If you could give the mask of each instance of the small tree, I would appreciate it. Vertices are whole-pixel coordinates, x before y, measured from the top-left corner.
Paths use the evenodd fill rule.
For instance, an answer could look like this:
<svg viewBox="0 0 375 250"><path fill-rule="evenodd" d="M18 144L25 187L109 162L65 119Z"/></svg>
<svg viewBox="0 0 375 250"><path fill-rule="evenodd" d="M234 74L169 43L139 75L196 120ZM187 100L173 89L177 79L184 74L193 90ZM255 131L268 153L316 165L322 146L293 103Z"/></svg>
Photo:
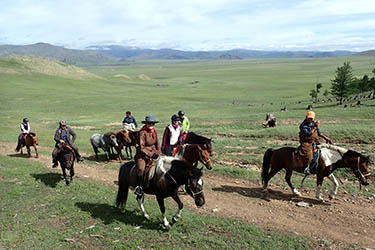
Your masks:
<svg viewBox="0 0 375 250"><path fill-rule="evenodd" d="M373 91L373 99L375 99L375 77L372 77L369 82L368 85L369 89ZM372 71L372 72L375 76L375 67Z"/></svg>
<svg viewBox="0 0 375 250"><path fill-rule="evenodd" d="M329 90L326 89L323 94L323 95L326 99L329 95L330 94Z"/></svg>
<svg viewBox="0 0 375 250"><path fill-rule="evenodd" d="M369 81L369 77L366 75L364 75L362 79L358 82L358 89L361 94L364 92L368 90Z"/></svg>
<svg viewBox="0 0 375 250"><path fill-rule="evenodd" d="M336 75L334 80L330 80L332 81L331 91L332 95L339 98L340 104L342 104L342 102L343 98L348 97L348 95L350 91L350 85L353 79L352 68L350 64L350 62L344 62L344 66L338 67L336 71Z"/></svg>

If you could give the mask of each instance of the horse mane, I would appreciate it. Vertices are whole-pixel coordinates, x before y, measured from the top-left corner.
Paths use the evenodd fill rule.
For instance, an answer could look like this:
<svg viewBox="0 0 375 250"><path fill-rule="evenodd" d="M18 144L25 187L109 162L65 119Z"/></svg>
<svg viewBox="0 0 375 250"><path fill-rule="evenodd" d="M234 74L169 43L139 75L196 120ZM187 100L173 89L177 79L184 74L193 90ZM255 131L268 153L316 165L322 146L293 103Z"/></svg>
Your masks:
<svg viewBox="0 0 375 250"><path fill-rule="evenodd" d="M181 160L173 160L171 169L168 171L171 172L173 174L175 174L180 177L185 177L186 179L185 175L187 172L187 170L192 170L193 177L198 178L202 177L202 173L201 169L197 168L195 168L189 163L185 161Z"/></svg>
<svg viewBox="0 0 375 250"><path fill-rule="evenodd" d="M207 142L211 142L211 139L208 138L197 134L193 132L189 132L188 137L189 137L191 138L189 139L195 143L199 144L203 144Z"/></svg>
<svg viewBox="0 0 375 250"><path fill-rule="evenodd" d="M345 154L345 156L354 157L359 157L364 156L358 152L352 150L348 150Z"/></svg>

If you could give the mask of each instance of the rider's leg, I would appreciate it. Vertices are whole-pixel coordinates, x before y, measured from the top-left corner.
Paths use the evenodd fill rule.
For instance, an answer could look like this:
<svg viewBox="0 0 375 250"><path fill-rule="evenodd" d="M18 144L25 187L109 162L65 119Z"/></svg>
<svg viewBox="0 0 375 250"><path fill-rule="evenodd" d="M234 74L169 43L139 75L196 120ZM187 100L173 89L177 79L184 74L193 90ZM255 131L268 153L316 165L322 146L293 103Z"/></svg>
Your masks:
<svg viewBox="0 0 375 250"><path fill-rule="evenodd" d="M24 136L23 133L21 133L18 138L18 142L17 146L15 150L17 153L20 149L22 144L23 136Z"/></svg>
<svg viewBox="0 0 375 250"><path fill-rule="evenodd" d="M79 153L78 147L74 144L72 142L70 145L74 151L77 161L78 162L83 161L80 154Z"/></svg>
<svg viewBox="0 0 375 250"><path fill-rule="evenodd" d="M143 177L146 164L145 160L141 158L137 158L136 160L137 172L136 182L136 186L134 191L135 195L139 196L143 196Z"/></svg>

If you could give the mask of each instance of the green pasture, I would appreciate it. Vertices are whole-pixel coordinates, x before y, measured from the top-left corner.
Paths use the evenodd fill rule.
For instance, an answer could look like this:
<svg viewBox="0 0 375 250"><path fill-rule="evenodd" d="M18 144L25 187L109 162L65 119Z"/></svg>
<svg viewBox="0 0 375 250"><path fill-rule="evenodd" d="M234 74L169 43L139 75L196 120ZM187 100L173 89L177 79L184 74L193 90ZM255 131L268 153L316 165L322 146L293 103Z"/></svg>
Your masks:
<svg viewBox="0 0 375 250"><path fill-rule="evenodd" d="M298 125L305 118L307 105L312 104L309 94L318 82L323 84L322 92L330 87L330 80L334 78L336 68L349 60L356 76L370 75L375 65L375 57L337 57L318 59L240 60L212 61L161 61L127 62L122 65L84 68L100 77L78 80L79 77L64 78L54 75L29 72L27 65L0 57L0 141L16 143L22 118L29 117L33 131L37 132L41 154L50 155L54 143L53 138L59 120L65 119L77 134L76 144L84 154L94 155L89 141L90 135L121 129L121 123L126 111L130 109L140 125L145 115L152 114L161 122L156 127L160 138L172 115L182 108L191 122L191 131L213 138L214 155L214 172L259 181L259 169L265 149L298 145ZM182 223L167 232L159 227L159 212L155 202L151 200L148 206L154 219L141 230L133 229L141 218L137 213L134 218L120 216L113 207L114 191L95 183L90 183L79 179L68 189L60 182L53 188L32 174L39 174L48 182L49 177L56 180L56 175L27 160L0 157L1 227L7 230L1 230L1 248L13 248L21 242L29 242L24 248L54 248L80 248L84 245L93 248L111 245L114 249L128 243L131 248L139 246L160 248L161 244L167 248L178 246L185 248L203 247L212 248L241 248L245 246L299 249L309 247L298 239L288 237L277 244L264 233L253 227L237 221L203 217L191 211L186 211ZM345 107L334 102L321 102L313 106L321 125L321 131L339 145L361 152L374 158L375 130L375 99L362 99L361 107ZM261 128L267 111L276 115L279 126L269 129ZM97 167L118 169L119 164L112 162ZM285 186L282 174L271 180ZM357 186L348 184L344 188L350 192L357 192ZM353 175L344 170L339 175L354 180ZM78 239L76 245L63 240L70 237ZM311 177L304 185L313 187L316 183ZM209 224L215 228L212 237L208 231ZM364 194L373 194L375 189L371 186ZM300 182L300 175L294 175L294 183ZM96 225L92 231L85 229L92 224ZM133 211L136 205L131 200L130 207ZM33 244L32 239L46 239ZM174 205L166 204L169 213ZM148 246L142 245L145 235ZM19 225L10 222L19 219ZM106 237L93 237L89 235L101 235ZM280 111L286 105L287 112ZM90 157L85 160L89 162L94 159ZM257 241L253 244L252 234Z"/></svg>
<svg viewBox="0 0 375 250"><path fill-rule="evenodd" d="M267 249L309 249L318 243L305 238L268 231L264 231L255 226L244 223L238 220L218 218L213 216L199 214L194 210L184 209L182 218L168 230L162 226L160 212L155 197L146 197L145 204L151 218L148 222L143 218L133 196L129 197L126 214L122 214L114 205L116 190L97 183L93 183L77 177L71 185L67 187L57 171L50 171L40 164L26 159L14 158L0 155L0 249L129 249ZM170 219L178 209L172 200L167 200L167 215Z"/></svg>

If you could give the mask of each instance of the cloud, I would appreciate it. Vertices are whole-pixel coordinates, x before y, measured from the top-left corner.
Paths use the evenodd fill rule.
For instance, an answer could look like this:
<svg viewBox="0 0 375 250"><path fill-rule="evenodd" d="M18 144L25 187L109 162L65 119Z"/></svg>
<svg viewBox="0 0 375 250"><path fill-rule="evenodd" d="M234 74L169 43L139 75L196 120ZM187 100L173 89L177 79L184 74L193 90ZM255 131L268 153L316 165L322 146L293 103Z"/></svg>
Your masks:
<svg viewBox="0 0 375 250"><path fill-rule="evenodd" d="M304 1L250 0L183 0L179 1L165 0L136 0L78 1L68 0L64 1L30 0L4 0L0 12L0 43L27 44L41 42L64 45L73 48L81 48L90 45L108 42L115 44L157 48L167 47L181 49L203 50L241 48L268 49L291 49L312 48L331 49L355 48L360 51L374 47L368 41L375 41L375 5L369 0L350 1L346 0L308 0Z"/></svg>

